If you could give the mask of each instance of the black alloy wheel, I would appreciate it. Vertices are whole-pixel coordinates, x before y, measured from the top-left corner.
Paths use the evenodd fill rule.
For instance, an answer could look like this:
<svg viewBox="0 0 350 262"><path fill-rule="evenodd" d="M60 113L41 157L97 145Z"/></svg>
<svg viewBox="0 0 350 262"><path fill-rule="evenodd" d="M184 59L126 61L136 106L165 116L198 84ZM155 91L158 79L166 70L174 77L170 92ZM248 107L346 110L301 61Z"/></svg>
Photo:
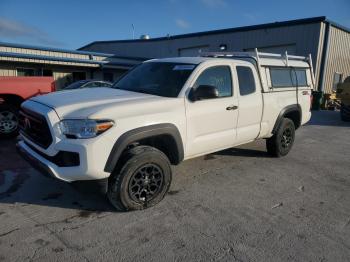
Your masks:
<svg viewBox="0 0 350 262"><path fill-rule="evenodd" d="M153 147L140 145L129 149L124 152L120 160L121 164L116 167L109 179L108 190L107 196L113 206L118 210L123 211L144 209L154 206L162 200L168 191L172 180L172 172L169 160L163 152Z"/></svg>
<svg viewBox="0 0 350 262"><path fill-rule="evenodd" d="M151 164L146 164L141 167L134 173L130 179L129 184L128 191L131 199L139 203L143 203L147 201L150 201L157 197L163 185L164 179L164 175L162 170L157 164L149 163Z"/></svg>

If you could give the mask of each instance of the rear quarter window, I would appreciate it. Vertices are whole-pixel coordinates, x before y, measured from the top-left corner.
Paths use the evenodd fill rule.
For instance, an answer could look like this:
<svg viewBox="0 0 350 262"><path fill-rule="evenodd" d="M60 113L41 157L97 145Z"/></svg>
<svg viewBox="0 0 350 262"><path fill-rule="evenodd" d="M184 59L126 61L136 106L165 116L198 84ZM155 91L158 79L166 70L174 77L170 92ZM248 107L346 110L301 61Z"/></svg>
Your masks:
<svg viewBox="0 0 350 262"><path fill-rule="evenodd" d="M270 75L272 87L280 88L287 87L285 88L292 87L303 86L307 86L307 84L306 69L283 68L270 68Z"/></svg>
<svg viewBox="0 0 350 262"><path fill-rule="evenodd" d="M297 84L299 86L307 86L307 82L306 71L305 69L295 69L296 79L297 81L296 85ZM296 81L292 81L295 83Z"/></svg>

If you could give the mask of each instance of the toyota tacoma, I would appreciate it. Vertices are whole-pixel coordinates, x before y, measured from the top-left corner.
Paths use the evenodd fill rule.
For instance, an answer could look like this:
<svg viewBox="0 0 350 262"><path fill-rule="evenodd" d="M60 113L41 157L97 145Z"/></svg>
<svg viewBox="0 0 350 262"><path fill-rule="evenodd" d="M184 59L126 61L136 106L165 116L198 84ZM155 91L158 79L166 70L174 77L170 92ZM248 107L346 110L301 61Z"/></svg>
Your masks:
<svg viewBox="0 0 350 262"><path fill-rule="evenodd" d="M180 57L149 60L137 66L125 75L110 88L95 88L53 93L31 98L22 104L20 114L20 139L17 145L19 152L36 167L53 177L68 182L87 181L103 186L104 191L113 206L120 210L137 210L153 206L162 200L169 189L172 178L172 165L176 165L186 160L261 139L266 139L266 147L269 154L276 157L286 156L293 146L296 129L310 120L311 91L314 86L314 79L311 58L295 56L260 53L210 53L197 57Z"/></svg>

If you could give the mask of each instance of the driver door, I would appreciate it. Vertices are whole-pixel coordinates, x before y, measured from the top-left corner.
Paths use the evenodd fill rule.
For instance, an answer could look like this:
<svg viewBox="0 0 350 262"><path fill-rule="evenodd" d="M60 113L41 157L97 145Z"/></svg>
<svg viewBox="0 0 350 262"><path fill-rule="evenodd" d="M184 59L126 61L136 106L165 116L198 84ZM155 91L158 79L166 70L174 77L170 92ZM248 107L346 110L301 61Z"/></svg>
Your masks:
<svg viewBox="0 0 350 262"><path fill-rule="evenodd" d="M212 64L201 69L196 76L191 86L194 89L201 85L210 85L217 88L219 96L215 98L192 101L186 98L187 135L186 154L186 158L188 158L209 153L234 146L236 138L236 130L238 115L238 97L236 92L233 87L232 66L230 62L224 63L220 62L220 64Z"/></svg>

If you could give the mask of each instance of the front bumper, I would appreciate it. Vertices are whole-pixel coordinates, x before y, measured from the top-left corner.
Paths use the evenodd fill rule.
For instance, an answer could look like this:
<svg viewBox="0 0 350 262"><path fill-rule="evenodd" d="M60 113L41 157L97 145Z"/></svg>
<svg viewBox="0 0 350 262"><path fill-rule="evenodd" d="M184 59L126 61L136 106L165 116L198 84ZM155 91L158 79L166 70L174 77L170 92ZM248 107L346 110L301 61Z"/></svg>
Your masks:
<svg viewBox="0 0 350 262"><path fill-rule="evenodd" d="M32 166L40 171L46 175L68 182L80 181L85 180L96 180L108 178L110 175L110 173L104 172L103 167L104 161L99 161L98 157L93 157L90 153L97 152L92 148L93 144L74 146L74 148L80 157L80 161L79 165L75 166L59 166L47 159L41 154L32 149L27 143L31 143L24 138L27 141L22 140L18 141L16 146L18 151L22 157L28 161ZM68 151L75 151L66 144L61 146L60 150L65 150L68 146ZM69 144L71 147L73 146Z"/></svg>
<svg viewBox="0 0 350 262"><path fill-rule="evenodd" d="M25 145L23 141L19 141L16 145L17 152L33 167L39 171L44 175L48 177L55 177L54 173L53 172L50 168L50 167L45 164L45 163L41 161L28 151L26 150L31 148Z"/></svg>
<svg viewBox="0 0 350 262"><path fill-rule="evenodd" d="M23 141L19 141L16 145L17 152L33 167L45 176L47 177L60 179L66 182L72 182L71 184L76 187L80 190L86 192L91 192L105 194L107 193L108 185L108 178L97 179L91 180L68 181L67 179L62 179L49 164L44 161L46 159L41 159L41 156L34 151L27 145Z"/></svg>
<svg viewBox="0 0 350 262"><path fill-rule="evenodd" d="M18 143L17 147L22 156L38 169L58 179L68 182L106 179L110 176L110 172L105 172L104 169L108 158L114 143L115 137L118 137L118 133L113 133L111 129L104 133L94 138L88 139L69 139L61 133L58 125L61 120L54 109L39 103L28 100L21 105L22 109L25 113L23 121L28 119L20 133L21 140ZM40 137L50 133L50 143L42 145ZM47 132L39 132L40 126L46 121L48 128Z"/></svg>

